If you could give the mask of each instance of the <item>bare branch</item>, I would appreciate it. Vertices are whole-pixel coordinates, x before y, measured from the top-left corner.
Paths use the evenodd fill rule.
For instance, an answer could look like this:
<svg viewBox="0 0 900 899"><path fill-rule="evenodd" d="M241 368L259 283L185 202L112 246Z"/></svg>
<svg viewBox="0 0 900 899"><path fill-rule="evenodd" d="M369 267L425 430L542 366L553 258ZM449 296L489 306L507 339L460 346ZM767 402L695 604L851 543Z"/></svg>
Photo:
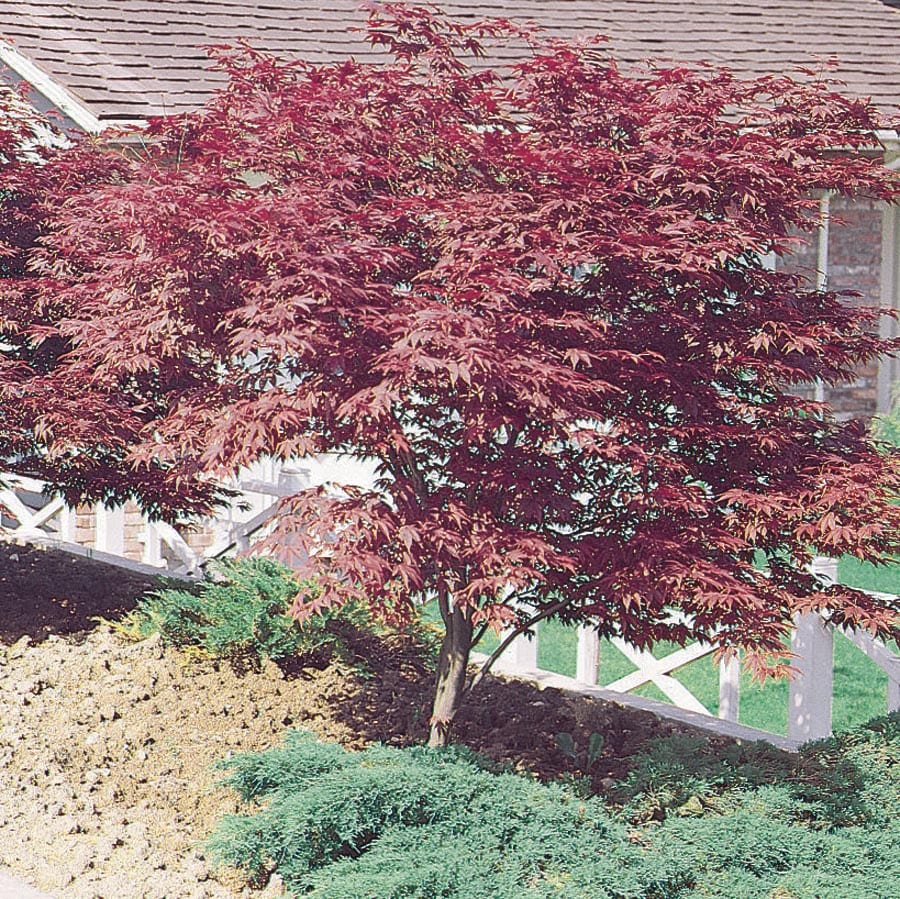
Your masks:
<svg viewBox="0 0 900 899"><path fill-rule="evenodd" d="M488 673L495 662L515 639L541 621L556 614L571 604L574 599L570 598L561 601L533 616L529 620L513 629L501 642L497 648L488 658L479 670L471 679L464 691L464 696L468 696L481 682Z"/></svg>

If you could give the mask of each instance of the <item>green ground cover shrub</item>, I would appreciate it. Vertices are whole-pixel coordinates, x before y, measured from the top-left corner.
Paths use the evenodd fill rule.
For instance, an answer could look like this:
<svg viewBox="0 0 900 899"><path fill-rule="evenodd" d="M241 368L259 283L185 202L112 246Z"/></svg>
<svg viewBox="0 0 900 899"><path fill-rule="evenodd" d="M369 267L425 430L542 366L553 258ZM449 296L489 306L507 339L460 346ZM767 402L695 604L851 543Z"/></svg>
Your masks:
<svg viewBox="0 0 900 899"><path fill-rule="evenodd" d="M631 776L618 787L620 804L607 806L558 784L543 785L520 775L497 770L464 750L392 749L378 746L353 754L298 732L289 733L283 748L239 756L227 761L228 782L253 808L222 821L208 848L214 857L263 877L276 868L293 894L332 899L383 899L451 897L458 899L701 899L894 899L900 878L900 716L894 714L827 741L811 744L795 757L764 746L718 746L679 737L661 741L636 760Z"/></svg>
<svg viewBox="0 0 900 899"><path fill-rule="evenodd" d="M300 624L287 613L298 592L315 593L316 585L310 581L299 582L287 566L267 558L220 561L212 570L213 578L193 588L170 587L153 592L140 599L135 609L118 625L121 630L140 639L158 632L170 644L197 649L210 657L246 661L277 660L318 652L330 653L339 648L340 640L331 627L334 615L316 614ZM364 627L368 619L360 609L343 608L339 617Z"/></svg>
<svg viewBox="0 0 900 899"><path fill-rule="evenodd" d="M623 895L616 884L627 884L635 896L660 878L673 877L667 868L658 873L646 870L640 849L629 844L624 827L615 823L598 799L585 800L559 785L546 786L510 772L497 772L464 750L395 749L377 746L360 753L348 753L335 746L317 743L308 735L294 731L281 749L236 757L225 764L232 771L228 781L244 799L266 802L255 814L225 818L208 846L213 857L263 875L274 866L297 895L350 899L367 897L450 896L470 899L592 895L595 899ZM604 860L596 858L597 846L619 846L616 855Z"/></svg>
<svg viewBox="0 0 900 899"><path fill-rule="evenodd" d="M716 743L697 736L676 735L654 741L648 750L632 758L631 772L612 794L626 819L635 823L678 815L717 814L734 805L765 802L776 819L783 813L817 830L859 826L878 828L891 826L900 813L900 713L893 713L827 739L806 744L797 755L786 753L766 743Z"/></svg>

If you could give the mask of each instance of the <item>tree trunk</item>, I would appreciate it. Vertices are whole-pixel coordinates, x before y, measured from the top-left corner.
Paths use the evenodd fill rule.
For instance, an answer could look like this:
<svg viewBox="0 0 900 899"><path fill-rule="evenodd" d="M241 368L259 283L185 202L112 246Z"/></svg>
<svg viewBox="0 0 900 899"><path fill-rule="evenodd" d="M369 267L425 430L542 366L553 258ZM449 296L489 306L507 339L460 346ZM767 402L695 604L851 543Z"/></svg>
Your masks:
<svg viewBox="0 0 900 899"><path fill-rule="evenodd" d="M451 609L442 604L442 615L446 628L439 656L435 696L431 720L431 730L428 745L432 747L444 746L448 744L453 721L462 701L466 679L466 667L469 659L473 630L470 613L455 607Z"/></svg>

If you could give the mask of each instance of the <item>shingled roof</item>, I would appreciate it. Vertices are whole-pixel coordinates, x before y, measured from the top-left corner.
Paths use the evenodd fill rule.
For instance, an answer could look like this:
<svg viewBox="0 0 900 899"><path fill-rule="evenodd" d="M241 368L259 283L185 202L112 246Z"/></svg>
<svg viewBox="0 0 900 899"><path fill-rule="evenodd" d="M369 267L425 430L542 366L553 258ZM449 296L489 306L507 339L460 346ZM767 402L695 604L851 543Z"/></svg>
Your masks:
<svg viewBox="0 0 900 899"><path fill-rule="evenodd" d="M0 0L0 59L7 63L6 75L51 83L102 124L180 111L200 105L217 83L217 74L208 71L204 46L244 38L260 49L321 62L353 55L360 59L372 58L372 51L352 29L365 21L357 0L262 0L252 3L229 0L102 0L23 2ZM607 34L613 54L626 61L656 58L688 62L705 61L724 64L743 74L782 73L837 57L848 94L871 98L887 114L900 111L900 8L891 0L615 0L484 0L472 3L444 2L444 11L464 21L494 15L534 21L556 36Z"/></svg>

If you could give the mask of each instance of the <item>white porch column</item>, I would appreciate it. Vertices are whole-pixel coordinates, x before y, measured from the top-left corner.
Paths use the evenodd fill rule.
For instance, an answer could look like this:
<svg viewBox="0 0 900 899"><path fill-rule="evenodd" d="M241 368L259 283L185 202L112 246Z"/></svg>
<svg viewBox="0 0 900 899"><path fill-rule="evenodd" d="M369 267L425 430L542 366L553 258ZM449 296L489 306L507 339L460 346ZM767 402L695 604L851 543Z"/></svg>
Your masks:
<svg viewBox="0 0 900 899"><path fill-rule="evenodd" d="M117 506L110 509L105 507L101 502L95 505L95 515L96 527L95 550L121 556L124 555L125 541L125 515L123 506Z"/></svg>
<svg viewBox="0 0 900 899"><path fill-rule="evenodd" d="M885 205L883 212L881 275L881 306L900 310L900 208L896 205ZM890 411L892 403L892 396L900 381L900 358L881 358L878 365L877 398L876 412L883 413ZM897 337L900 332L900 324L893 319L882 318L880 324L880 336L887 338ZM900 155L895 154L894 167L900 165Z"/></svg>

